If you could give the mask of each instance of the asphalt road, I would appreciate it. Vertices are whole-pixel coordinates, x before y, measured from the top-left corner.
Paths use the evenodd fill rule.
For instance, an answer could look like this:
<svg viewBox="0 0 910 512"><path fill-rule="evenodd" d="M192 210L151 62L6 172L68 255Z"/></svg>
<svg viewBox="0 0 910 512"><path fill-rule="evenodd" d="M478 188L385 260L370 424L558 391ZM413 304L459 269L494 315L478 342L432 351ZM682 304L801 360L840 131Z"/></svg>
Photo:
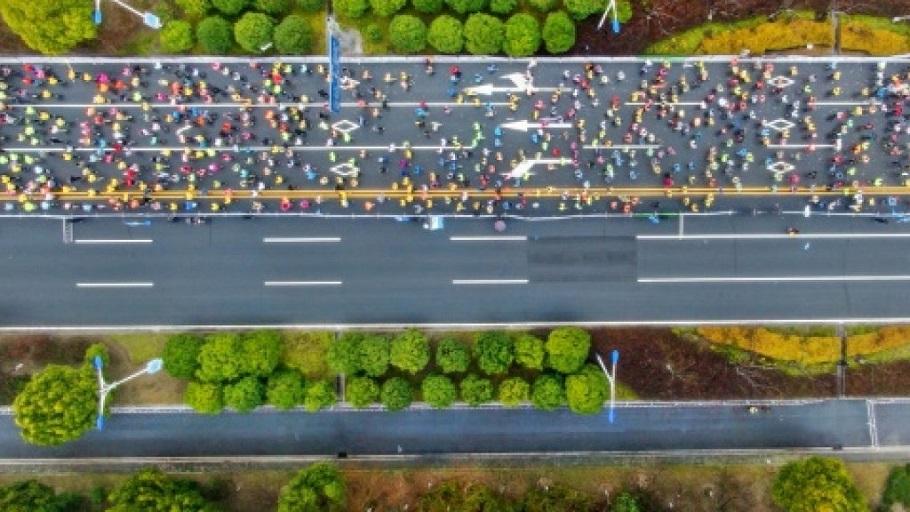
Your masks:
<svg viewBox="0 0 910 512"><path fill-rule="evenodd" d="M299 218L215 219L202 226L156 219L146 224L127 219L95 219L72 224L50 219L0 220L0 290L0 315L4 327L146 327L302 325L306 326L425 324L580 322L633 323L815 321L902 321L905 317L910 258L910 227L895 221L884 224L865 218L740 213L713 217L668 218L655 225L644 217L549 221L510 221L504 234L492 231L492 219L449 220L442 231L426 231L417 223L390 220ZM787 227L799 228L799 235L787 236Z"/></svg>
<svg viewBox="0 0 910 512"><path fill-rule="evenodd" d="M765 411L749 414L747 404L639 404L618 408L616 423L609 424L606 413L584 417L566 411L544 412L526 408L511 410L496 409L414 410L396 413L378 411L301 413L264 411L245 415L228 413L213 417L195 414L166 413L114 414L103 432L93 431L80 440L57 448L40 448L23 444L10 416L0 416L0 459L41 458L245 456L262 455L360 455L492 453L573 452L820 448L840 446L847 448L883 448L907 445L906 429L901 426L910 413L907 403L874 404L861 400L774 403Z"/></svg>

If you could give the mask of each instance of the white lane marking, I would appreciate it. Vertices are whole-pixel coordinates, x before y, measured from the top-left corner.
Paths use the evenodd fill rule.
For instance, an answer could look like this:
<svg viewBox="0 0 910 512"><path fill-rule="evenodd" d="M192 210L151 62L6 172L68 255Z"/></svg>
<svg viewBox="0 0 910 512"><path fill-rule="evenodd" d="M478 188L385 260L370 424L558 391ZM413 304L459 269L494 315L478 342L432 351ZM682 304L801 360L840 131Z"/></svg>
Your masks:
<svg viewBox="0 0 910 512"><path fill-rule="evenodd" d="M79 282L75 284L79 288L150 288L154 286L154 282Z"/></svg>
<svg viewBox="0 0 910 512"><path fill-rule="evenodd" d="M341 241L341 237L263 237L263 243L332 243Z"/></svg>
<svg viewBox="0 0 910 512"><path fill-rule="evenodd" d="M837 146L834 144L770 144L765 147L772 149L803 149L811 147L814 148L833 148Z"/></svg>
<svg viewBox="0 0 910 512"><path fill-rule="evenodd" d="M342 281L264 281L264 286L269 287L295 287L318 286L338 286L342 285Z"/></svg>
<svg viewBox="0 0 910 512"><path fill-rule="evenodd" d="M620 150L629 149L658 149L662 146L655 144L612 144L608 145L604 143L600 144L585 145L583 149L616 149Z"/></svg>
<svg viewBox="0 0 910 512"><path fill-rule="evenodd" d="M876 419L875 401L867 400L867 421L869 429L870 441L871 446L875 448L879 448L879 442Z"/></svg>
<svg viewBox="0 0 910 512"><path fill-rule="evenodd" d="M699 106L703 103L699 102L669 102L668 105L673 106ZM643 106L647 104L644 102L625 102L625 106ZM655 102L651 105L660 106L661 102Z"/></svg>
<svg viewBox="0 0 910 512"><path fill-rule="evenodd" d="M880 106L883 104L875 100L867 101L816 101L813 105L820 106Z"/></svg>
<svg viewBox="0 0 910 512"><path fill-rule="evenodd" d="M772 282L844 282L887 281L910 281L910 275L850 275L840 276L834 275L832 276L780 276L758 277L676 277L654 278L637 278L638 283L659 284L715 283L749 283Z"/></svg>
<svg viewBox="0 0 910 512"><path fill-rule="evenodd" d="M470 242L477 241L527 241L527 236L451 236L449 241L466 241Z"/></svg>
<svg viewBox="0 0 910 512"><path fill-rule="evenodd" d="M153 239L83 239L77 239L72 241L77 244L143 244L152 243Z"/></svg>
<svg viewBox="0 0 910 512"><path fill-rule="evenodd" d="M279 108L289 106L297 106L301 103L286 102L269 104L257 103L248 104L233 102L224 103L183 103L179 105L189 108L211 109L216 108L237 108L241 107L252 108ZM67 103L65 104L47 104L42 107L46 109L61 108L83 109L104 107L102 108L134 109L142 108L142 103L113 103L97 104L89 103L85 104ZM431 107L435 106L464 107L477 107L473 103L468 101L460 103L456 101L446 102L435 102L429 101L424 103L420 102L388 102L387 105L391 107L416 107L424 105ZM171 103L149 103L152 108L174 108ZM317 109L321 107L323 103L312 102L304 103L305 107ZM360 107L358 102L342 102L341 107ZM495 106L510 106L509 102L483 102L485 106L489 103ZM8 104L9 108L26 108L30 105L22 104ZM368 102L366 106L381 107L381 102Z"/></svg>
<svg viewBox="0 0 910 512"><path fill-rule="evenodd" d="M488 279L490 280L482 279L456 279L452 280L452 285L485 285L508 284L528 284L530 280L524 279Z"/></svg>
<svg viewBox="0 0 910 512"><path fill-rule="evenodd" d="M910 238L910 233L801 233L794 235L783 233L734 233L732 234L695 234L673 235L636 235L636 240L649 241L708 240L764 240L787 239L882 239L894 238L899 239Z"/></svg>
<svg viewBox="0 0 910 512"><path fill-rule="evenodd" d="M459 150L471 147L466 145L452 146L411 146L406 148L402 143L393 145L379 146L291 146L287 149L294 152L323 151L358 151L362 150L375 151L385 151L391 153L390 148L394 145L394 151L409 149L413 151ZM187 150L197 151L234 152L234 146L212 146L201 148L195 145L187 145L185 146L146 146L124 148L124 152L160 152L167 150L174 152L181 152ZM40 152L61 153L66 151L66 147L49 147L40 146L36 147L5 147L6 152L14 153L33 153ZM239 151L269 151L276 146L241 146ZM73 148L73 152L97 152L100 148L88 147ZM103 153L111 152L113 148L103 148Z"/></svg>

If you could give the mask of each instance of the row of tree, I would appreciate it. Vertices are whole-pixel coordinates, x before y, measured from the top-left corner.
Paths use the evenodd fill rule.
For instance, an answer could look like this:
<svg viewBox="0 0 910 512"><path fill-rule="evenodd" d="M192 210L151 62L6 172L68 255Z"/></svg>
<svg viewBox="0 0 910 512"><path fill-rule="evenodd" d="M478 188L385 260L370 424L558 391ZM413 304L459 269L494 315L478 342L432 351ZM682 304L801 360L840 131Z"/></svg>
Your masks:
<svg viewBox="0 0 910 512"><path fill-rule="evenodd" d="M463 15L487 12L496 15L508 15L516 11L522 4L518 0L410 0L414 11L421 14L437 14L446 9L455 15ZM335 12L345 18L357 19L370 14L382 17L390 17L403 10L408 4L408 0L334 0L333 5ZM527 5L541 15L557 10L560 6L579 22L593 14L603 12L606 4L600 0L527 0ZM617 13L621 22L627 21L632 15L630 0L617 0Z"/></svg>
<svg viewBox="0 0 910 512"><path fill-rule="evenodd" d="M199 22L194 28L189 20L175 20L166 22L159 35L162 48L169 53L182 53L191 50L197 42L205 53L215 55L229 53L234 43L248 53L259 54L267 49L271 43L279 53L285 55L307 54L311 51L313 42L313 31L309 21L305 17L294 14L287 16L278 24L271 15L258 12L248 12L233 23L220 16L209 16Z"/></svg>

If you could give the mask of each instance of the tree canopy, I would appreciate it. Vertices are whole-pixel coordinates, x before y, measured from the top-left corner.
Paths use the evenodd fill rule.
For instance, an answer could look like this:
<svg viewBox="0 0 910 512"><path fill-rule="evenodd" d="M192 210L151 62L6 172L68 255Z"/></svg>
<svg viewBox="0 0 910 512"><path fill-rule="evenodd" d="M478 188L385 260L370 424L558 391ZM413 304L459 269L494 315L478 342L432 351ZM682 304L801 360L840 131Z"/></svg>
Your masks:
<svg viewBox="0 0 910 512"><path fill-rule="evenodd" d="M43 54L56 55L68 52L81 42L96 38L97 28L93 21L93 3L82 0L3 0L0 4L0 13L8 26L31 48Z"/></svg>
<svg viewBox="0 0 910 512"><path fill-rule="evenodd" d="M607 380L599 367L588 364L577 373L567 377L565 383L567 405L571 411L581 414L595 414L602 411L604 402L609 396Z"/></svg>
<svg viewBox="0 0 910 512"><path fill-rule="evenodd" d="M554 54L564 53L571 49L574 45L576 40L576 29L575 24L569 16L563 11L557 11L548 14L542 30L542 36L547 52Z"/></svg>
<svg viewBox="0 0 910 512"><path fill-rule="evenodd" d="M240 355L243 348L243 343L239 334L230 332L222 332L209 335L199 352L198 359L199 366L196 372L196 377L202 382L216 383L235 380L244 374L244 363Z"/></svg>
<svg viewBox="0 0 910 512"><path fill-rule="evenodd" d="M232 408L242 413L251 411L264 403L265 393L265 387L258 377L249 376L241 379L234 383L228 384L224 386L223 393L224 405Z"/></svg>
<svg viewBox="0 0 910 512"><path fill-rule="evenodd" d="M285 410L290 409L303 402L305 395L305 382L301 374L294 370L281 370L272 374L268 379L266 391L267 402L279 409Z"/></svg>
<svg viewBox="0 0 910 512"><path fill-rule="evenodd" d="M426 336L422 332L415 330L407 330L397 335L392 341L390 347L390 361L392 365L411 374L415 374L423 369L429 361L430 355L429 346Z"/></svg>
<svg viewBox="0 0 910 512"><path fill-rule="evenodd" d="M772 498L775 504L787 512L811 512L827 510L842 512L857 512L869 510L865 500L850 476L841 460L835 458L814 456L802 460L791 462L783 466L776 476L772 485Z"/></svg>
<svg viewBox="0 0 910 512"><path fill-rule="evenodd" d="M218 10L226 15L231 16L238 14L249 5L249 0L212 0L212 5Z"/></svg>
<svg viewBox="0 0 910 512"><path fill-rule="evenodd" d="M576 20L580 21L585 19L591 15L597 13L602 13L605 8L605 3L601 0L563 0L564 6L567 12Z"/></svg>
<svg viewBox="0 0 910 512"><path fill-rule="evenodd" d="M512 341L507 334L501 331L484 331L477 334L473 348L474 356L480 369L489 375L493 375L506 373L512 364L514 357L514 349Z"/></svg>
<svg viewBox="0 0 910 512"><path fill-rule="evenodd" d="M412 0L412 4L417 11L422 13L433 14L439 12L442 8L443 4L443 0Z"/></svg>
<svg viewBox="0 0 910 512"><path fill-rule="evenodd" d="M369 4L368 0L333 0L333 5L335 12L344 17L353 18L359 18L363 16L369 8Z"/></svg>
<svg viewBox="0 0 910 512"><path fill-rule="evenodd" d="M313 379L329 376L329 369L325 361L325 356L334 339L334 333L326 331L307 331L290 334L285 341L285 349L282 362L287 367L299 370L306 378Z"/></svg>
<svg viewBox="0 0 910 512"><path fill-rule="evenodd" d="M172 376L179 379L188 380L193 378L198 367L198 358L201 348L204 343L203 339L196 335L185 333L170 335L166 341L162 354L163 364L164 369Z"/></svg>
<svg viewBox="0 0 910 512"><path fill-rule="evenodd" d="M457 19L448 15L440 15L433 20L429 26L427 39L429 44L438 52L444 54L456 54L462 51L464 44L463 24Z"/></svg>
<svg viewBox="0 0 910 512"><path fill-rule="evenodd" d="M314 412L324 409L331 406L335 405L338 399L335 388L331 382L323 380L308 383L305 390L304 406L307 411Z"/></svg>
<svg viewBox="0 0 910 512"><path fill-rule="evenodd" d="M406 408L412 403L414 391L410 383L405 379L401 377L394 377L385 381L381 388L381 400L384 407L390 411L398 411Z"/></svg>
<svg viewBox="0 0 910 512"><path fill-rule="evenodd" d="M408 0L369 0L370 5L374 14L384 17L388 17L400 11L406 4Z"/></svg>
<svg viewBox="0 0 910 512"><path fill-rule="evenodd" d="M519 333L514 339L514 346L515 362L526 369L539 371L543 369L546 354L543 340L529 333Z"/></svg>
<svg viewBox="0 0 910 512"><path fill-rule="evenodd" d="M464 25L465 48L468 52L475 55L491 55L499 53L501 51L505 36L505 30L502 21L495 17L487 14L478 13L470 15Z"/></svg>
<svg viewBox="0 0 910 512"><path fill-rule="evenodd" d="M229 51L233 41L232 26L228 21L219 16L210 16L201 21L196 27L196 37L202 48L205 53L215 55L227 53Z"/></svg>
<svg viewBox="0 0 910 512"><path fill-rule="evenodd" d="M224 406L223 387L217 383L207 383L191 381L187 385L184 391L184 402L195 410L196 412L204 414L217 414L221 412Z"/></svg>
<svg viewBox="0 0 910 512"><path fill-rule="evenodd" d="M421 383L421 391L423 396L423 400L435 408L439 409L446 408L453 404L457 396L457 389L452 380L445 376L436 374L427 376Z"/></svg>
<svg viewBox="0 0 910 512"><path fill-rule="evenodd" d="M0 510L7 512L65 512L72 509L70 501L71 495L57 495L54 489L33 479L21 481L5 487L0 487Z"/></svg>
<svg viewBox="0 0 910 512"><path fill-rule="evenodd" d="M560 0L528 0L528 4L535 9L543 13L547 13L555 9L560 2Z"/></svg>
<svg viewBox="0 0 910 512"><path fill-rule="evenodd" d="M286 13L291 6L291 0L254 0L254 6L257 10L270 15L280 15Z"/></svg>
<svg viewBox="0 0 910 512"><path fill-rule="evenodd" d="M238 355L243 361L242 374L260 377L267 377L273 373L280 361L284 347L282 338L278 332L269 330L259 330L245 333L242 338L242 352Z"/></svg>
<svg viewBox="0 0 910 512"><path fill-rule="evenodd" d="M278 502L277 512L329 512L342 510L344 506L346 497L346 487L344 478L336 466L326 463L316 463L300 471L281 489Z"/></svg>
<svg viewBox="0 0 910 512"><path fill-rule="evenodd" d="M16 425L20 428L21 435L27 442L40 445L58 445L77 439L94 427L97 415L98 386L96 374L90 365L85 364L77 368L57 365L49 365L40 372L35 374L16 397L13 404Z"/></svg>
<svg viewBox="0 0 910 512"><path fill-rule="evenodd" d="M362 371L367 375L373 377L381 377L388 371L390 354L390 344L388 338L382 335L374 334L365 334L360 343L360 363Z"/></svg>
<svg viewBox="0 0 910 512"><path fill-rule="evenodd" d="M551 330L546 343L548 366L561 373L568 374L574 373L580 369L587 359L590 351L590 334L582 329L574 327L564 327Z"/></svg>
<svg viewBox="0 0 910 512"><path fill-rule="evenodd" d="M488 379L473 374L466 376L459 384L462 399L470 406L475 407L492 401L494 396L494 390L492 382Z"/></svg>
<svg viewBox="0 0 910 512"><path fill-rule="evenodd" d="M299 15L289 15L283 19L281 23L275 28L274 35L274 40L275 46L278 52L285 55L294 55L307 54L312 50L313 36L313 31L307 19Z"/></svg>
<svg viewBox="0 0 910 512"><path fill-rule="evenodd" d="M199 18L205 15L212 7L211 0L175 0L176 5L182 10L187 17L192 18Z"/></svg>
<svg viewBox="0 0 910 512"><path fill-rule="evenodd" d="M347 401L356 408L364 408L374 404L378 401L380 393L379 385L372 379L368 377L355 377L346 381L345 388L345 397Z"/></svg>
<svg viewBox="0 0 910 512"><path fill-rule="evenodd" d="M309 12L314 12L324 8L326 4L323 0L297 0L297 3L301 10Z"/></svg>
<svg viewBox="0 0 910 512"><path fill-rule="evenodd" d="M234 37L239 46L248 52L257 54L261 52L263 47L271 42L274 29L274 23L270 17L265 14L254 12L247 12L234 24Z"/></svg>
<svg viewBox="0 0 910 512"><path fill-rule="evenodd" d="M490 12L502 15L509 14L517 8L519 4L519 0L490 0L489 7Z"/></svg>
<svg viewBox="0 0 910 512"><path fill-rule="evenodd" d="M566 396L563 379L560 375L554 374L542 374L537 377L533 383L531 390L531 401L536 408L543 410L553 410L565 404Z"/></svg>
<svg viewBox="0 0 910 512"><path fill-rule="evenodd" d="M509 57L525 57L530 56L536 53L541 43L541 33L539 24L534 16L526 13L518 13L509 18L505 25L505 40L503 44L503 50Z"/></svg>
<svg viewBox="0 0 910 512"><path fill-rule="evenodd" d="M445 338L437 345L436 354L436 363L442 372L447 374L465 372L470 364L471 357L468 349L465 344L453 338Z"/></svg>
<svg viewBox="0 0 910 512"><path fill-rule="evenodd" d="M530 395L530 384L520 377L511 377L502 381L499 386L498 393L498 399L505 407L515 407L528 400Z"/></svg>
<svg viewBox="0 0 910 512"><path fill-rule="evenodd" d="M326 361L332 371L347 375L355 375L361 368L361 346L363 335L360 333L352 331L346 331L330 346L326 356Z"/></svg>
<svg viewBox="0 0 910 512"><path fill-rule="evenodd" d="M112 491L108 497L109 507L106 512L167 511L194 512L215 512L220 509L205 498L200 491L197 484L191 480L172 477L155 468L148 468L133 475Z"/></svg>
<svg viewBox="0 0 910 512"><path fill-rule="evenodd" d="M907 465L893 468L889 474L882 497L880 505L883 510L891 510L898 503L906 509L910 509L910 464Z"/></svg>
<svg viewBox="0 0 910 512"><path fill-rule="evenodd" d="M426 47L427 28L423 21L418 17L413 15L396 15L389 24L389 41L392 47L398 52L408 54L419 53Z"/></svg>
<svg viewBox="0 0 910 512"><path fill-rule="evenodd" d="M454 11L459 14L476 13L484 10L487 6L489 0L445 0L446 4Z"/></svg>

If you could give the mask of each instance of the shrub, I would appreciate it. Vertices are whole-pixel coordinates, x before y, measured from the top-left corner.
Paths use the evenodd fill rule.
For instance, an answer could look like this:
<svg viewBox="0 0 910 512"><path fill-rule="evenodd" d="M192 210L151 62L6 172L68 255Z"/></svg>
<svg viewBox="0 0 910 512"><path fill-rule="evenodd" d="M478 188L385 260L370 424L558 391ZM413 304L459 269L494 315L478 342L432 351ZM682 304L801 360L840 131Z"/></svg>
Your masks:
<svg viewBox="0 0 910 512"><path fill-rule="evenodd" d="M94 343L87 348L84 355L85 362L91 365L94 365L94 360L96 356L100 358L104 367L109 367L111 363L109 351L106 345L102 343Z"/></svg>
<svg viewBox="0 0 910 512"><path fill-rule="evenodd" d="M266 394L267 402L279 409L287 410L292 408L303 402L305 395L305 382L301 374L294 370L284 370L273 373L268 379Z"/></svg>
<svg viewBox="0 0 910 512"><path fill-rule="evenodd" d="M602 0L563 0L565 9L575 20L580 21L585 19L595 13L603 12L605 5Z"/></svg>
<svg viewBox="0 0 910 512"><path fill-rule="evenodd" d="M224 405L230 407L241 413L249 412L263 404L265 392L265 389L261 381L257 377L250 376L241 379L235 383L226 385L223 390Z"/></svg>
<svg viewBox="0 0 910 512"><path fill-rule="evenodd" d="M835 458L814 456L805 459L791 462L784 465L777 474L772 485L772 500L779 507L787 511L809 511L836 510L840 512L858 512L868 510L866 501L847 471L842 461Z"/></svg>
<svg viewBox="0 0 910 512"><path fill-rule="evenodd" d="M481 370L490 375L506 373L513 362L514 356L512 340L504 332L498 331L486 331L478 334L475 341L473 348L474 355Z"/></svg>
<svg viewBox="0 0 910 512"><path fill-rule="evenodd" d="M285 366L298 370L309 379L317 379L329 376L329 370L326 360L326 355L334 340L334 333L326 331L312 331L295 333L288 335L285 340L285 349L282 361Z"/></svg>
<svg viewBox="0 0 910 512"><path fill-rule="evenodd" d="M422 51L426 47L427 28L421 19L412 15L396 15L389 25L389 42L394 49L402 53L417 53Z"/></svg>
<svg viewBox="0 0 910 512"><path fill-rule="evenodd" d="M424 401L435 408L440 409L449 407L455 400L457 396L457 392L455 384L447 377L443 375L430 375L425 378L421 384L421 389Z"/></svg>
<svg viewBox="0 0 910 512"><path fill-rule="evenodd" d="M495 17L485 14L472 14L468 18L464 26L465 47L469 53L476 55L490 55L498 53L501 49L505 38L505 30L502 21Z"/></svg>
<svg viewBox="0 0 910 512"><path fill-rule="evenodd" d="M353 375L361 369L360 360L361 343L363 335L359 333L349 331L342 334L330 347L326 356L327 363L334 372L349 375Z"/></svg>
<svg viewBox="0 0 910 512"><path fill-rule="evenodd" d="M271 41L274 28L274 24L271 18L262 13L248 12L241 17L234 26L234 36L237 43L246 51L252 53L260 53L263 47Z"/></svg>
<svg viewBox="0 0 910 512"><path fill-rule="evenodd" d="M534 382L531 389L531 402L538 409L550 411L562 406L566 402L566 397L563 378L559 375L555 374L544 374L537 377Z"/></svg>
<svg viewBox="0 0 910 512"><path fill-rule="evenodd" d="M505 407L515 407L529 400L530 392L530 385L523 379L519 377L511 377L502 381L499 386L498 395L499 400Z"/></svg>
<svg viewBox="0 0 910 512"><path fill-rule="evenodd" d="M335 12L344 17L353 18L359 18L363 16L369 8L368 0L333 0L333 5Z"/></svg>
<svg viewBox="0 0 910 512"><path fill-rule="evenodd" d="M429 348L426 336L421 332L414 330L407 330L396 336L392 341L390 347L390 363L396 367L411 374L415 374L423 369L429 361L430 355Z"/></svg>
<svg viewBox="0 0 910 512"><path fill-rule="evenodd" d="M906 509L910 508L910 464L904 466L893 468L889 474L881 500L880 507L883 510L893 510L895 505L901 505Z"/></svg>
<svg viewBox="0 0 910 512"><path fill-rule="evenodd" d="M423 13L432 14L439 12L442 8L443 4L443 0L412 0L412 3L416 11Z"/></svg>
<svg viewBox="0 0 910 512"><path fill-rule="evenodd" d="M193 31L192 26L188 21L180 20L171 20L164 24L159 33L159 39L163 49L169 53L181 53L190 50L193 45Z"/></svg>
<svg viewBox="0 0 910 512"><path fill-rule="evenodd" d="M490 380L476 375L469 375L461 381L460 386L461 396L463 400L471 406L475 407L493 400L494 392L493 384Z"/></svg>
<svg viewBox="0 0 910 512"><path fill-rule="evenodd" d="M242 338L242 352L238 355L243 363L243 374L261 377L267 377L273 373L280 361L284 347L282 337L275 331L262 330L246 333Z"/></svg>
<svg viewBox="0 0 910 512"><path fill-rule="evenodd" d="M556 8L560 0L528 0L528 4L533 8L543 13L548 13Z"/></svg>
<svg viewBox="0 0 910 512"><path fill-rule="evenodd" d="M400 11L406 4L408 0L368 0L373 13L379 16L388 17Z"/></svg>
<svg viewBox="0 0 910 512"><path fill-rule="evenodd" d="M198 356L204 341L199 337L192 334L185 333L170 336L166 341L162 354L163 364L165 370L172 376L179 379L188 380L193 378L198 367Z"/></svg>
<svg viewBox="0 0 910 512"><path fill-rule="evenodd" d="M210 0L175 0L176 5L179 7L188 18L198 18L204 16L212 7Z"/></svg>
<svg viewBox="0 0 910 512"><path fill-rule="evenodd" d="M389 366L390 352L390 344L388 338L382 335L368 334L363 336L360 343L360 363L362 371L367 375L373 377L379 377L384 375L387 371Z"/></svg>
<svg viewBox="0 0 910 512"><path fill-rule="evenodd" d="M536 53L541 43L541 35L539 23L533 16L525 13L518 13L507 20L505 27L505 40L503 44L503 50L509 57L525 57L530 56Z"/></svg>
<svg viewBox="0 0 910 512"><path fill-rule="evenodd" d="M576 38L576 29L575 24L564 11L556 11L547 15L542 32L542 37L547 51L552 54L558 54L567 52L574 46Z"/></svg>
<svg viewBox="0 0 910 512"><path fill-rule="evenodd" d="M381 400L386 409L390 411L398 411L406 408L413 402L413 390L410 383L405 379L401 377L394 377L384 382L381 389Z"/></svg>
<svg viewBox="0 0 910 512"><path fill-rule="evenodd" d="M609 397L606 378L598 367L593 365L587 365L577 373L567 377L565 383L567 404L571 411L581 414L596 414L602 410L604 401Z"/></svg>
<svg viewBox="0 0 910 512"><path fill-rule="evenodd" d="M307 411L314 412L321 410L334 405L337 401L337 395L334 386L330 381L320 380L308 384L305 389L304 406Z"/></svg>
<svg viewBox="0 0 910 512"><path fill-rule="evenodd" d="M297 15L289 15L275 28L274 35L274 40L275 46L278 52L285 55L300 54L307 54L311 51L313 34L309 23L304 17Z"/></svg>
<svg viewBox="0 0 910 512"><path fill-rule="evenodd" d="M212 0L212 5L221 12L229 16L232 16L237 14L246 8L249 4L249 0Z"/></svg>
<svg viewBox="0 0 910 512"><path fill-rule="evenodd" d="M254 7L261 12L272 15L279 15L284 13L291 7L291 0L254 0Z"/></svg>
<svg viewBox="0 0 910 512"><path fill-rule="evenodd" d="M490 0L489 7L489 11L493 13L502 15L509 14L517 8L519 3L518 0Z"/></svg>
<svg viewBox="0 0 910 512"><path fill-rule="evenodd" d="M189 382L184 392L184 402L191 407L197 412L204 414L217 414L221 412L223 408L223 399L222 388L219 384L211 383Z"/></svg>
<svg viewBox="0 0 910 512"><path fill-rule="evenodd" d="M377 43L382 41L384 37L384 32L382 28L376 23L369 23L365 28L363 32L363 36L370 42Z"/></svg>
<svg viewBox="0 0 910 512"><path fill-rule="evenodd" d="M345 399L349 402L356 408L364 408L370 406L378 400L380 393L380 388L373 379L366 377L355 377L346 381L345 390Z"/></svg>
<svg viewBox="0 0 910 512"><path fill-rule="evenodd" d="M309 12L313 12L318 11L324 8L326 4L324 0L297 0L297 4L301 10Z"/></svg>
<svg viewBox="0 0 910 512"><path fill-rule="evenodd" d="M435 18L430 24L427 38L430 45L438 52L444 54L456 54L462 51L464 44L463 24L457 19L448 15L442 15Z"/></svg>
<svg viewBox="0 0 910 512"><path fill-rule="evenodd" d="M461 342L452 338L445 338L438 344L436 352L436 363L444 374L465 372L470 364L470 354L466 346Z"/></svg>
<svg viewBox="0 0 910 512"><path fill-rule="evenodd" d="M543 369L546 351L545 350L543 340L529 333L521 333L514 337L514 344L515 362L526 369L539 371Z"/></svg>
<svg viewBox="0 0 910 512"><path fill-rule="evenodd" d="M232 28L231 23L219 16L210 16L201 21L196 28L196 37L205 53L213 55L224 54L229 51L232 43Z"/></svg>
<svg viewBox="0 0 910 512"><path fill-rule="evenodd" d="M459 14L474 13L483 11L487 6L488 0L445 0L446 4L454 11Z"/></svg>
<svg viewBox="0 0 910 512"><path fill-rule="evenodd" d="M214 383L232 381L242 376L244 372L244 364L242 356L242 342L240 337L237 333L224 332L209 335L200 350L198 358L199 367L196 372L196 377L203 382Z"/></svg>
<svg viewBox="0 0 910 512"><path fill-rule="evenodd" d="M587 359L590 351L590 335L582 329L574 327L555 328L549 335L545 346L547 351L547 360L550 368L564 374L574 373L580 369Z"/></svg>

